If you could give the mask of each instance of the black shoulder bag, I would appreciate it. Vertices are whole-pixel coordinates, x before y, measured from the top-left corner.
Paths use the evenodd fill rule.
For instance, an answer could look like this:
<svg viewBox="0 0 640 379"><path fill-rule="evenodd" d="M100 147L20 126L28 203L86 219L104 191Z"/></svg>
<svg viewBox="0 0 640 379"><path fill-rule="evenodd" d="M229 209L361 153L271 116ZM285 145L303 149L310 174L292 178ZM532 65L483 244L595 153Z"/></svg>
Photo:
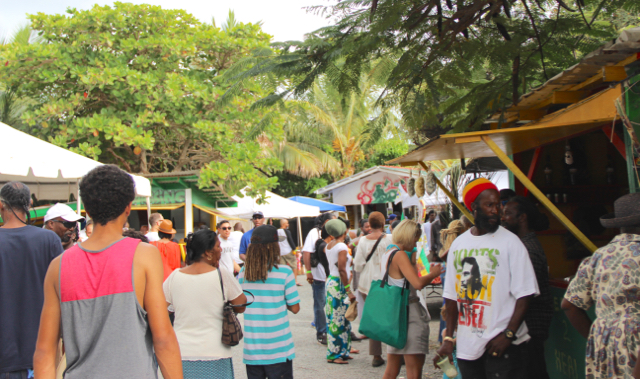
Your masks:
<svg viewBox="0 0 640 379"><path fill-rule="evenodd" d="M372 257L382 239L387 235L383 234L382 234L376 242L373 247L371 251L367 256L365 265L367 264Z"/></svg>

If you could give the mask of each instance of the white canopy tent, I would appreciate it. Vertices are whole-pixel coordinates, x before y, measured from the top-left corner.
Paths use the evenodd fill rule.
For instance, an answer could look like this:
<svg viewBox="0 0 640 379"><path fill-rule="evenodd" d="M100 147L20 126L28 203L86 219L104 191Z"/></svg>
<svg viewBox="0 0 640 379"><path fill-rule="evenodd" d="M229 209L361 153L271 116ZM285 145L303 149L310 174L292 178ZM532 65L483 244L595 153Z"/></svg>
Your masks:
<svg viewBox="0 0 640 379"><path fill-rule="evenodd" d="M256 199L246 196L242 198L235 196L232 197L238 204L238 208L219 208L218 210L228 215L247 219L251 219L254 213L258 211L262 212L266 218L297 218L299 240L302 241L301 222L300 217L314 217L319 215L320 211L319 207L302 204L285 198L266 190L267 199L265 204L257 204ZM245 189L241 192L245 195Z"/></svg>
<svg viewBox="0 0 640 379"><path fill-rule="evenodd" d="M319 207L302 204L285 198L268 191L266 193L266 204L257 204L256 199L246 196L241 198L237 196L232 197L238 204L238 208L218 208L219 211L225 214L241 218L250 219L255 212L261 211L266 218L285 218L308 217L314 217L319 215L320 211ZM245 195L245 189L241 192Z"/></svg>
<svg viewBox="0 0 640 379"><path fill-rule="evenodd" d="M0 151L0 185L12 181L19 181L26 184L37 199L56 200L68 199L70 194L74 193L78 202L77 211L79 215L81 211L78 184L80 179L92 169L101 165L101 163L59 147L15 129L3 123L0 123L0 135L5 142L5 146ZM149 180L143 177L130 174L134 180L136 188L136 195L146 197L148 205L151 194L151 185Z"/></svg>

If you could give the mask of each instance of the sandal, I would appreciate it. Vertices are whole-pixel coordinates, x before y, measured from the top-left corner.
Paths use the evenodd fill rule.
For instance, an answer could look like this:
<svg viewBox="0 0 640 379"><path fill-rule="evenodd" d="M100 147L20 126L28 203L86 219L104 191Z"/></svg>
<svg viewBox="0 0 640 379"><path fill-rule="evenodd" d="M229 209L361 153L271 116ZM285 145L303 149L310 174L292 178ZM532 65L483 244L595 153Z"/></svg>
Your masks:
<svg viewBox="0 0 640 379"><path fill-rule="evenodd" d="M350 352L350 354L359 354L360 352L359 350L355 349L351 349Z"/></svg>
<svg viewBox="0 0 640 379"><path fill-rule="evenodd" d="M349 362L339 358L337 359L331 360L327 360L328 363L337 364L349 364Z"/></svg>

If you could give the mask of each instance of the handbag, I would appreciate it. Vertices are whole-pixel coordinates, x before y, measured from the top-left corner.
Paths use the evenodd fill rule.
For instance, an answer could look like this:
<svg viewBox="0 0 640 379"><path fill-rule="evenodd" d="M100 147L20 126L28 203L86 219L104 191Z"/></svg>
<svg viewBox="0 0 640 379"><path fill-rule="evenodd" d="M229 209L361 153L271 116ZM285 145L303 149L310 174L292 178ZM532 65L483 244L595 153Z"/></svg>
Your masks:
<svg viewBox="0 0 640 379"><path fill-rule="evenodd" d="M363 313L359 329L359 333L365 335L374 340L383 342L398 349L403 349L406 345L408 326L408 309L409 285L406 279L403 287L392 286L388 284L389 272L389 268L395 255L399 250L395 250L391 254L388 261L386 271L382 280L377 280L373 281L364 305Z"/></svg>
<svg viewBox="0 0 640 379"><path fill-rule="evenodd" d="M220 273L220 269L218 269L219 276L224 305L223 308L223 318L222 337L221 339L222 343L228 346L237 346L243 337L242 327L233 308L249 306L255 301L239 305L234 305L225 299L223 280ZM251 292L244 290L242 291L245 292L255 298Z"/></svg>
<svg viewBox="0 0 640 379"><path fill-rule="evenodd" d="M345 317L348 321L353 322L358 316L357 301L355 300L351 302L345 314Z"/></svg>

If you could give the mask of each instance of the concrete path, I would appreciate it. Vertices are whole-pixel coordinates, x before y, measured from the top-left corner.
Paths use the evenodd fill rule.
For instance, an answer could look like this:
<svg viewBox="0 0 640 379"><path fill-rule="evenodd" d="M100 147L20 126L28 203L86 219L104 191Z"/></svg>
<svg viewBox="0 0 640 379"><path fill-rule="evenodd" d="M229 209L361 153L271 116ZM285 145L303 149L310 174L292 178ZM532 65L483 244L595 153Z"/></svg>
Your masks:
<svg viewBox="0 0 640 379"><path fill-rule="evenodd" d="M352 343L352 347L361 351L360 355L353 355L354 359L347 365L327 364L326 359L326 347L318 344L315 338L315 330L310 324L313 319L313 300L311 287L306 281L304 276L299 276L298 281L305 284L298 289L301 300L301 311L296 315L289 313L289 318L295 346L296 354L294 361L294 378L299 379L312 379L316 378L331 379L358 379L362 378L371 379L382 378L386 365L376 368L371 367L371 358L368 354L368 342L366 341ZM442 297L431 297L428 302L429 312L432 318L430 325L431 334L430 343L430 352L427 356L423 372L423 378L435 379L443 377L442 371L433 369L432 359L438 347L437 336L439 324L439 315ZM243 341L237 346L233 348L233 361L236 379L247 379L245 366L242 362L243 348ZM404 368L398 378L405 378ZM354 330L357 330L358 325L354 323ZM383 351L386 352L386 346L383 346Z"/></svg>

